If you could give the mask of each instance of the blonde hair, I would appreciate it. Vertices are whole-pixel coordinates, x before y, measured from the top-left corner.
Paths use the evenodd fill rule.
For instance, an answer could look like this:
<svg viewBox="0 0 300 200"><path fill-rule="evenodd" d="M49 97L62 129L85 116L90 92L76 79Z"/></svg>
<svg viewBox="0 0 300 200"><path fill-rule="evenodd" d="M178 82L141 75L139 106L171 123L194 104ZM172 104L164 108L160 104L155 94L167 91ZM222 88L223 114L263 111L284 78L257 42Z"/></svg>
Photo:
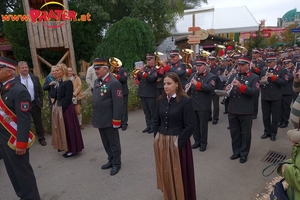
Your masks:
<svg viewBox="0 0 300 200"><path fill-rule="evenodd" d="M67 66L63 63L60 63L56 65L58 69L62 70L63 72L63 76L61 77L62 81L65 81L69 80L68 71L68 70Z"/></svg>

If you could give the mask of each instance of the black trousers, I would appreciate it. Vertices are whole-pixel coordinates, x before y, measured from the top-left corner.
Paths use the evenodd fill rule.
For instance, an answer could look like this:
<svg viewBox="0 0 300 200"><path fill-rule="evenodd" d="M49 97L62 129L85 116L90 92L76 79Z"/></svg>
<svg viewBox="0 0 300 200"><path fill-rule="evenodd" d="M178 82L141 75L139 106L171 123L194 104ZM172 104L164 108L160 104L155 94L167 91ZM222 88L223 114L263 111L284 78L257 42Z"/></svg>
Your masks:
<svg viewBox="0 0 300 200"><path fill-rule="evenodd" d="M3 158L4 163L6 168L6 170L10 179L14 189L18 197L22 200L39 200L40 198L39 192L37 186L36 179L32 168L29 162L29 150L23 155L21 156L16 154L15 151L6 145L1 145L0 143L0 154Z"/></svg>
<svg viewBox="0 0 300 200"><path fill-rule="evenodd" d="M105 150L108 156L108 161L114 166L121 166L121 147L120 142L119 133L117 128L110 127L108 128L99 128L100 136Z"/></svg>
<svg viewBox="0 0 300 200"><path fill-rule="evenodd" d="M254 116L256 116L257 118L258 112L259 98L259 93L252 98L254 105Z"/></svg>
<svg viewBox="0 0 300 200"><path fill-rule="evenodd" d="M127 127L128 125L128 95L123 95L123 109L121 119L121 126L123 127Z"/></svg>
<svg viewBox="0 0 300 200"><path fill-rule="evenodd" d="M211 116L213 120L219 120L219 96L215 93L213 91L212 97L213 111L214 112L210 111L209 115L209 119Z"/></svg>
<svg viewBox="0 0 300 200"><path fill-rule="evenodd" d="M231 140L233 154L238 155L242 157L247 157L249 153L251 144L251 133L253 117L252 115L237 115L229 113L228 115L228 119L230 128Z"/></svg>
<svg viewBox="0 0 300 200"><path fill-rule="evenodd" d="M206 147L208 142L207 143L208 137L208 119L209 111L195 111L195 127L193 132L193 136L195 141L195 143L200 144L201 147Z"/></svg>
<svg viewBox="0 0 300 200"><path fill-rule="evenodd" d="M38 138L38 140L40 140L45 139L44 134L44 129L42 124L41 113L41 109L36 105L35 101L32 101L31 103L31 107L30 111L34 124L36 132L35 133Z"/></svg>
<svg viewBox="0 0 300 200"><path fill-rule="evenodd" d="M276 136L278 127L279 118L279 114L281 107L281 100L273 101L271 101L261 100L262 110L263 117L264 131L265 134L270 134L268 135Z"/></svg>
<svg viewBox="0 0 300 200"><path fill-rule="evenodd" d="M147 127L148 127L152 128L153 124L154 112L156 108L156 98L150 97L141 97L141 102L142 106L145 116L146 123Z"/></svg>
<svg viewBox="0 0 300 200"><path fill-rule="evenodd" d="M291 104L293 100L294 96L293 94L289 95L283 95L282 97L281 104L281 108L279 114L279 123L289 124L287 123L289 123L289 119L291 110Z"/></svg>

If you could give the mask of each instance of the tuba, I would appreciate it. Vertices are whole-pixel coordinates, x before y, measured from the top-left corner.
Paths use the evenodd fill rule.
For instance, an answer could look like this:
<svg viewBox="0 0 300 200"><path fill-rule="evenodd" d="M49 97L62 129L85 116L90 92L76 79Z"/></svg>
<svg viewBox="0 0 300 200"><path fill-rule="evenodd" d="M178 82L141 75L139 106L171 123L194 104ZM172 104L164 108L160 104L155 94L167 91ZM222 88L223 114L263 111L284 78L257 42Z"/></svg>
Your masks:
<svg viewBox="0 0 300 200"><path fill-rule="evenodd" d="M208 58L210 56L210 52L202 49L200 51L200 55L201 57Z"/></svg>
<svg viewBox="0 0 300 200"><path fill-rule="evenodd" d="M191 57L191 56L194 52L193 50L189 49L184 49L182 50L183 54L183 61L186 66L187 77L185 78L188 78L191 73L193 67L190 63L189 61Z"/></svg>
<svg viewBox="0 0 300 200"><path fill-rule="evenodd" d="M154 52L155 56L155 63L156 69L159 69L161 66L160 56L165 54L161 53L162 52Z"/></svg>
<svg viewBox="0 0 300 200"><path fill-rule="evenodd" d="M224 45L214 44L215 46L215 55L217 59L218 62L222 56L221 55L222 50L226 48Z"/></svg>
<svg viewBox="0 0 300 200"><path fill-rule="evenodd" d="M120 67L122 66L122 62L117 58L116 57L112 57L109 59L110 67L110 71L115 77L115 73L114 73L116 68Z"/></svg>

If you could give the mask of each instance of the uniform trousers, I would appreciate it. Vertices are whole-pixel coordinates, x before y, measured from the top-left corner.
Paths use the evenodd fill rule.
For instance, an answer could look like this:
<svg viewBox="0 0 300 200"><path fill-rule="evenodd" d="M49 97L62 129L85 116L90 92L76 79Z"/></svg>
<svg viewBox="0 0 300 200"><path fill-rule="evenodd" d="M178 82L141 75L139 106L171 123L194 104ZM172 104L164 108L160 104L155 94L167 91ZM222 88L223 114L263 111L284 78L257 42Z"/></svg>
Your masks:
<svg viewBox="0 0 300 200"><path fill-rule="evenodd" d="M279 114L281 106L281 100L271 101L263 100L262 98L261 102L262 108L263 121L264 127L264 134L270 135L272 136L276 136L278 127L279 118Z"/></svg>
<svg viewBox="0 0 300 200"><path fill-rule="evenodd" d="M252 127L253 115L238 115L230 113L228 114L228 118L230 129L231 137L231 141L233 153L235 155L239 155L242 157L247 157L249 153L251 144L251 131Z"/></svg>
<svg viewBox="0 0 300 200"><path fill-rule="evenodd" d="M200 144L201 147L205 147L206 149L208 137L208 119L209 111L195 111L195 120L196 118L195 127L193 132L193 136L196 144Z"/></svg>
<svg viewBox="0 0 300 200"><path fill-rule="evenodd" d="M147 127L152 128L153 124L154 113L156 108L156 98L150 97L141 97L141 102L143 110L145 115L145 119L146 121Z"/></svg>
<svg viewBox="0 0 300 200"><path fill-rule="evenodd" d="M36 179L32 168L30 163L29 162L29 150L27 150L25 154L20 156L16 154L15 150L12 150L9 146L0 144L0 155L2 155L5 166L9 177L16 193L18 197L22 200L39 200L40 198L39 192L37 186Z"/></svg>
<svg viewBox="0 0 300 200"><path fill-rule="evenodd" d="M110 127L108 128L99 128L100 136L105 150L108 156L108 160L113 166L117 166L117 167L121 166L121 147L120 142L119 133L117 128Z"/></svg>
<svg viewBox="0 0 300 200"><path fill-rule="evenodd" d="M259 99L259 93L252 98L254 105L254 115L253 116L257 117L258 113L258 109Z"/></svg>
<svg viewBox="0 0 300 200"><path fill-rule="evenodd" d="M293 94L289 94L291 95L283 95L282 97L281 104L281 108L279 114L280 112L279 117L279 122L288 125L289 121L290 114L291 110L291 104L295 95Z"/></svg>
<svg viewBox="0 0 300 200"><path fill-rule="evenodd" d="M45 139L44 134L44 129L42 124L41 113L41 109L36 105L35 101L32 101L30 105L31 105L30 113L32 117L34 124L36 132L35 133L37 136L39 141L40 140Z"/></svg>
<svg viewBox="0 0 300 200"><path fill-rule="evenodd" d="M214 91L212 95L213 113L211 110L209 114L209 118L213 117L211 118L214 120L219 120L219 97Z"/></svg>
<svg viewBox="0 0 300 200"><path fill-rule="evenodd" d="M121 119L121 123L122 125L120 126L124 127L127 127L128 125L128 95L123 95L123 109Z"/></svg>

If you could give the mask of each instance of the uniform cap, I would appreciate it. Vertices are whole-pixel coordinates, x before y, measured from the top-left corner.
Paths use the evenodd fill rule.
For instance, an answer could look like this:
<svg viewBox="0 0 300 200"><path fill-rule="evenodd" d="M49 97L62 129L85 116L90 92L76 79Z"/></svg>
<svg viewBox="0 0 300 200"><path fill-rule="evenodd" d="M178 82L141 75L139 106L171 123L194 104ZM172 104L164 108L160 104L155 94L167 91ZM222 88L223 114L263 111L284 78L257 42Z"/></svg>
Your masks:
<svg viewBox="0 0 300 200"><path fill-rule="evenodd" d="M233 57L235 59L237 59L241 57L241 54L234 54Z"/></svg>
<svg viewBox="0 0 300 200"><path fill-rule="evenodd" d="M285 57L287 58L284 58L283 62L285 63L290 62L292 61L290 57Z"/></svg>
<svg viewBox="0 0 300 200"><path fill-rule="evenodd" d="M17 62L9 58L0 56L0 68L5 68L5 67L9 68L13 70L16 70Z"/></svg>
<svg viewBox="0 0 300 200"><path fill-rule="evenodd" d="M93 61L94 65L94 69L98 68L102 66L108 66L107 59L103 58L98 58L94 59L94 63Z"/></svg>
<svg viewBox="0 0 300 200"><path fill-rule="evenodd" d="M179 51L175 49L176 50L171 50L170 53L170 55L179 55Z"/></svg>
<svg viewBox="0 0 300 200"><path fill-rule="evenodd" d="M216 57L214 56L209 56L208 59L211 60L216 60Z"/></svg>
<svg viewBox="0 0 300 200"><path fill-rule="evenodd" d="M236 63L241 64L250 64L251 62L251 58L248 56L243 56L239 58L238 57L238 62Z"/></svg>
<svg viewBox="0 0 300 200"><path fill-rule="evenodd" d="M201 57L197 59L195 64L198 66L204 65L208 64L206 62L206 58L202 57Z"/></svg>
<svg viewBox="0 0 300 200"><path fill-rule="evenodd" d="M256 49L252 49L252 53L260 53L260 51L259 50L255 48Z"/></svg>
<svg viewBox="0 0 300 200"><path fill-rule="evenodd" d="M275 54L268 54L266 58L266 62L270 62L278 60L277 59L277 58Z"/></svg>
<svg viewBox="0 0 300 200"><path fill-rule="evenodd" d="M155 58L155 54L151 53L147 53L149 54L146 54L146 58L148 59L152 59Z"/></svg>

